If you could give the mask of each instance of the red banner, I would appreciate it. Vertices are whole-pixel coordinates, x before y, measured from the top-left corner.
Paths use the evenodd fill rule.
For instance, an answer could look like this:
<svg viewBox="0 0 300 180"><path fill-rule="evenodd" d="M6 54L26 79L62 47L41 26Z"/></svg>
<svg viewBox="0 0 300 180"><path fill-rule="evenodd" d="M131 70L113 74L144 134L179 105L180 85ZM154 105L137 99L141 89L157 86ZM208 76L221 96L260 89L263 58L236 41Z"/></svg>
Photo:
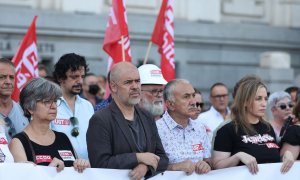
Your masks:
<svg viewBox="0 0 300 180"><path fill-rule="evenodd" d="M107 28L105 34L104 42L103 47L104 51L113 59L114 63L117 63L123 60L122 57L122 38L123 36L123 40L125 52L125 61L131 61L130 45L129 32L128 34L127 19L125 5L124 1L122 0L112 0L112 6L110 10L108 23L107 24Z"/></svg>
<svg viewBox="0 0 300 180"><path fill-rule="evenodd" d="M35 77L38 77L38 63L37 44L36 31L36 27L35 23L36 23L37 16L35 16L24 38L21 43L17 52L13 58L13 62L15 66L16 71L15 76L15 84L14 91L11 98L17 102L19 101L19 94L22 89L27 82L31 79Z"/></svg>
<svg viewBox="0 0 300 180"><path fill-rule="evenodd" d="M175 78L175 69L174 48L174 25L173 4L173 0L163 0L161 7L160 12L158 16L154 30L152 34L151 41L156 44L157 44L159 49L159 53L161 54L161 67L162 73L164 77L167 81L169 81Z"/></svg>

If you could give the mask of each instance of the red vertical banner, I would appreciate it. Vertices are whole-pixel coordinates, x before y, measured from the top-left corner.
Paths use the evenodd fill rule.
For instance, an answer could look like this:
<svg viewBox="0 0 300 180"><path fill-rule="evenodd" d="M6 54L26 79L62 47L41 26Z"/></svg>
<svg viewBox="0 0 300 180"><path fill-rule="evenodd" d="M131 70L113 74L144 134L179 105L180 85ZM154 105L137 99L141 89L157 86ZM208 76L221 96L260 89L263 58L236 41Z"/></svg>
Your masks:
<svg viewBox="0 0 300 180"><path fill-rule="evenodd" d="M125 0L112 0L112 6L110 9L109 13L109 17L105 34L103 46L103 50L109 55L108 63L108 67L107 71L109 72L114 64L115 64L122 61L127 61L131 62L130 38L129 37L127 22L126 8L125 4ZM108 97L110 92L109 93L108 82L107 84L105 96L106 98ZM122 49L124 46L125 56L123 60L122 53ZM122 41L123 38L123 43Z"/></svg>
<svg viewBox="0 0 300 180"><path fill-rule="evenodd" d="M127 19L126 13L125 2L122 0L112 0L112 6L109 13L109 18L105 34L103 48L106 53L111 57L114 63L117 63L123 60L122 57L122 43L124 44L125 54L125 61L131 61L130 45L129 32L128 34ZM122 40L122 35L123 37L123 43Z"/></svg>
<svg viewBox="0 0 300 180"><path fill-rule="evenodd" d="M17 102L19 101L19 94L22 89L27 82L31 79L35 77L38 77L38 57L37 48L36 27L36 22L37 16L35 16L27 32L18 49L18 50L13 58L12 62L14 63L16 71L15 76L15 84L14 91L11 98Z"/></svg>
<svg viewBox="0 0 300 180"><path fill-rule="evenodd" d="M175 69L174 48L174 23L173 4L174 0L163 0L162 3L161 7L155 26L151 39L152 42L158 45L158 49L160 54L161 54L161 67L162 73L164 77L167 81L169 81L175 78Z"/></svg>

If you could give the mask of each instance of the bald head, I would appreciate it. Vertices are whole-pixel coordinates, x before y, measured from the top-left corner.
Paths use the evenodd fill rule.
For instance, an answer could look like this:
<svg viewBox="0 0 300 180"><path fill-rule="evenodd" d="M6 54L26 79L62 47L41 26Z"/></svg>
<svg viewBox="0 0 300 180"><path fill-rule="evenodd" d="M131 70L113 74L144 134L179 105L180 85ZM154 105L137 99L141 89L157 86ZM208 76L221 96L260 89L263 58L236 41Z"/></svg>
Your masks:
<svg viewBox="0 0 300 180"><path fill-rule="evenodd" d="M113 97L113 98L117 104L123 104L123 106L132 106L137 104L140 100L141 86L139 73L137 67L132 64L128 62L121 62L115 65L114 65L111 71L110 76L110 83L111 93Z"/></svg>
<svg viewBox="0 0 300 180"><path fill-rule="evenodd" d="M116 82L118 82L122 76L126 73L129 73L134 71L138 71L137 67L132 64L133 63L127 62L120 62L116 64L112 67L112 69L110 73L110 80Z"/></svg>

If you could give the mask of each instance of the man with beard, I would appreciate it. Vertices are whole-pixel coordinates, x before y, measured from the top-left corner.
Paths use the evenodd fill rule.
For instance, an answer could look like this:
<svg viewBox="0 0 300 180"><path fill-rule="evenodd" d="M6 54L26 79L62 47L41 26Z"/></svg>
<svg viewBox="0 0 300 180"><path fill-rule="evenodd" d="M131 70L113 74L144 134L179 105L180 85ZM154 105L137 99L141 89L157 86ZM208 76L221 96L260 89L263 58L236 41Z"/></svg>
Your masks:
<svg viewBox="0 0 300 180"><path fill-rule="evenodd" d="M160 69L156 66L152 64L144 64L138 68L140 76L141 82L141 100L139 104L140 106L151 113L155 119L156 120L160 119L164 111L163 92L164 85L168 82L163 78L163 77Z"/></svg>
<svg viewBox="0 0 300 180"><path fill-rule="evenodd" d="M85 58L82 56L72 53L63 55L55 65L55 69L53 73L54 80L60 85L62 92L62 100L61 104L57 109L57 116L55 120L51 122L52 129L66 134L70 140L79 158L84 159L88 159L88 155L86 143L86 133L88 126L89 120L93 114L94 110L92 104L79 96L82 89L83 80L85 75L88 70Z"/></svg>
<svg viewBox="0 0 300 180"><path fill-rule="evenodd" d="M164 148L169 160L168 170L175 171L183 171L190 175L195 171L196 173L201 174L209 172L211 169L210 165L211 147L210 141L205 128L202 124L195 125L192 121L191 117L193 117L197 110L195 96L195 91L192 85L187 80L181 79L176 79L171 81L165 86L163 95L167 109L162 118L156 121L157 128Z"/></svg>
<svg viewBox="0 0 300 180"><path fill-rule="evenodd" d="M102 99L97 96L97 94L100 90L101 89L98 84L98 80L97 76L92 73L89 73L88 75L87 73L83 81L83 86L82 93L79 95L83 98L87 100L95 107L95 105L101 103L102 101Z"/></svg>
<svg viewBox="0 0 300 180"><path fill-rule="evenodd" d="M87 133L87 139L88 153L92 168L130 169L129 177L132 179L141 179L143 176L147 178L167 169L168 159L162 146L155 124L153 117L145 110L137 106L141 98L141 89L140 78L138 70L134 65L128 62L120 62L113 66L110 74L109 83L111 94L113 99L109 106L97 112L92 116Z"/></svg>
<svg viewBox="0 0 300 180"><path fill-rule="evenodd" d="M15 73L15 68L13 63L9 60L4 58L0 58L0 119L3 119L5 122L5 133L7 138L9 142L16 133L18 133L22 132L24 128L28 125L29 122L27 118L23 115L24 113L19 104L13 101L11 98L14 89Z"/></svg>

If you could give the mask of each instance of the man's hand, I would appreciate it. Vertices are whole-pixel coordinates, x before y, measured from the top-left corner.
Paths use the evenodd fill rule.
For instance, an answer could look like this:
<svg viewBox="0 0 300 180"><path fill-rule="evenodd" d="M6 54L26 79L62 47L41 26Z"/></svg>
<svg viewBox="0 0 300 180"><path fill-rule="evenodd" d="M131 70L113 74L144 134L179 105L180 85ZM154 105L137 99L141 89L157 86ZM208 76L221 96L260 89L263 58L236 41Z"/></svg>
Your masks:
<svg viewBox="0 0 300 180"><path fill-rule="evenodd" d="M143 164L152 166L154 169L155 170L157 169L158 163L160 159L160 157L152 153L147 152L145 153L136 153L136 158L137 156L138 163L143 163Z"/></svg>
<svg viewBox="0 0 300 180"><path fill-rule="evenodd" d="M139 164L139 165L135 167L132 171L129 172L129 176L131 180L139 180L143 178L147 172L148 171L148 167L144 164Z"/></svg>
<svg viewBox="0 0 300 180"><path fill-rule="evenodd" d="M211 172L211 168L210 165L206 162L202 160L201 160L197 162L195 166L195 172L198 174L204 174L209 172L210 170Z"/></svg>
<svg viewBox="0 0 300 180"><path fill-rule="evenodd" d="M195 170L195 164L190 160L185 160L185 161L178 163L174 164L170 164L168 167L168 170L177 171L182 171L186 172L187 175L191 175Z"/></svg>

